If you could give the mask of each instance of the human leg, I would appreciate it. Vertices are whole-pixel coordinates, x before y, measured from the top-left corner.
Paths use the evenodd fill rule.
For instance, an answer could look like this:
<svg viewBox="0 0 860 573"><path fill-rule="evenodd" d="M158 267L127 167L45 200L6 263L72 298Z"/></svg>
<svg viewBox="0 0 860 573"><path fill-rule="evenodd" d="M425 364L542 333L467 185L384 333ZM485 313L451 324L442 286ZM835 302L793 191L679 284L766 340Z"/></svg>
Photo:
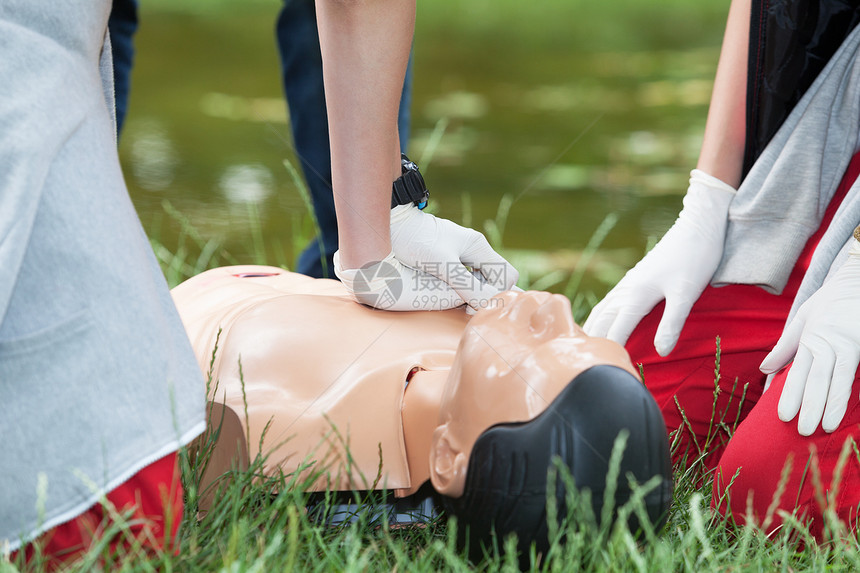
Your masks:
<svg viewBox="0 0 860 573"><path fill-rule="evenodd" d="M860 454L856 438L860 429L860 401L853 399L841 424L834 433L826 433L820 427L809 437L798 435L796 423L780 421L777 416L777 405L788 371L787 367L775 377L772 384L736 431L718 464L714 479L712 505L739 525L752 521L769 533L776 531L783 522L780 512L793 513L809 525L810 531L818 540L825 537L824 508L832 509L837 517L852 529L856 528L860 498ZM851 391L854 397L860 389L860 368Z"/></svg>
<svg viewBox="0 0 860 573"><path fill-rule="evenodd" d="M113 0L108 26L114 70L114 82L117 129L117 134L121 133L127 111L134 52L133 38L138 28L138 11L137 0Z"/></svg>
<svg viewBox="0 0 860 573"><path fill-rule="evenodd" d="M775 375L773 382L734 434L719 462L715 473L712 505L739 525L751 520L770 534L783 524L783 512L794 515L809 526L810 533L819 539L826 538L825 510L830 511L851 529L856 530L860 500L860 451L856 441L860 427L860 402L856 398L860 389L860 368L856 371L848 408L842 421L834 432L828 434L819 425L811 436L800 436L796 421L782 422L778 417L777 408L790 366ZM828 207L818 235L826 228L831 217L860 172L860 154L856 154L849 165L834 198ZM809 257L801 257L797 267L806 267ZM809 242L815 244L816 235Z"/></svg>
<svg viewBox="0 0 860 573"><path fill-rule="evenodd" d="M203 429L202 401L205 385L160 270L124 186L110 113L111 75L103 57L110 1L79 0L59 3L50 10L29 0L8 0L0 8L0 44L9 57L0 59L0 77L8 95L0 109L0 163L7 167L0 177L0 227L4 236L0 290L0 436L0 456L4 461L0 477L0 537L11 551L82 514L150 462L180 448Z"/></svg>
<svg viewBox="0 0 860 573"><path fill-rule="evenodd" d="M634 363L641 364L645 382L660 407L672 440L679 443L673 454L675 463L691 464L704 454L706 466L711 467L718 461L735 425L748 414L762 393L766 378L757 368L778 338L791 304L793 293L776 296L749 285L734 285L722 288L707 287L693 307L676 347L668 357L660 357L653 348L653 338L662 313L662 302L643 320L631 336L626 346ZM717 357L717 337L720 351Z"/></svg>
<svg viewBox="0 0 860 573"><path fill-rule="evenodd" d="M301 273L316 277L333 277L333 255L337 248L338 239L334 203L331 187L331 165L321 59L313 0L292 0L285 2L277 21L276 35L281 59L281 75L288 106L290 123L296 154L301 164L313 205L314 212L319 228L319 234L304 250L299 257L296 270Z"/></svg>
<svg viewBox="0 0 860 573"><path fill-rule="evenodd" d="M177 453L171 453L145 467L106 495L103 503L94 505L75 519L52 528L22 549L26 562L37 560L44 563L46 569L53 570L81 556L98 544L105 543L112 558L122 559L122 555L134 552L153 554L175 551L177 535L183 512L183 491L180 483ZM13 553L13 563L18 555Z"/></svg>
<svg viewBox="0 0 860 573"><path fill-rule="evenodd" d="M660 406L669 431L679 443L673 460L678 463L685 459L688 465L704 453L707 468L714 467L725 449L733 427L747 416L762 394L766 377L759 371L760 363L778 340L793 300L816 246L840 204L860 172L860 154L854 156L833 198L824 213L820 227L809 239L781 295L772 295L754 286L734 285L721 288L708 287L694 305L676 347L668 357L659 357L653 346L654 335L663 312L662 302L644 318L633 332L626 346L634 363L642 365L646 384ZM716 339L720 336L720 379L715 381Z"/></svg>

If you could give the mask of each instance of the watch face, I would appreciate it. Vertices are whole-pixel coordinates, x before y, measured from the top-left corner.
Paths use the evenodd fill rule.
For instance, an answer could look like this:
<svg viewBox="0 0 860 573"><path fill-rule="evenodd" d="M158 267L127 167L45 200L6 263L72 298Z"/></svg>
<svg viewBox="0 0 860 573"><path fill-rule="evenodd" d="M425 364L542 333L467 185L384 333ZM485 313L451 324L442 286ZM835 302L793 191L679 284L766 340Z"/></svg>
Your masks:
<svg viewBox="0 0 860 573"><path fill-rule="evenodd" d="M401 153L401 161L402 173L406 173L408 171L418 171L418 167L417 164L410 160L406 155Z"/></svg>

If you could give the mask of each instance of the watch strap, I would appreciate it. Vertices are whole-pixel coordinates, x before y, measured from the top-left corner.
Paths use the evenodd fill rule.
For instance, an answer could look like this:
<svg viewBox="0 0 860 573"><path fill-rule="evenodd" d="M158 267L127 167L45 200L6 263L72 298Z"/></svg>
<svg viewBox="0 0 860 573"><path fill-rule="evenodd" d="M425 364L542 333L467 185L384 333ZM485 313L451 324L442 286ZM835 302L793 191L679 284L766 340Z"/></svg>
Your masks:
<svg viewBox="0 0 860 573"><path fill-rule="evenodd" d="M426 205L429 198L429 192L425 182L416 164L410 160L404 153L401 157L402 167L402 175L393 182L391 204L391 208L401 205L412 203L416 205L419 209L423 209Z"/></svg>

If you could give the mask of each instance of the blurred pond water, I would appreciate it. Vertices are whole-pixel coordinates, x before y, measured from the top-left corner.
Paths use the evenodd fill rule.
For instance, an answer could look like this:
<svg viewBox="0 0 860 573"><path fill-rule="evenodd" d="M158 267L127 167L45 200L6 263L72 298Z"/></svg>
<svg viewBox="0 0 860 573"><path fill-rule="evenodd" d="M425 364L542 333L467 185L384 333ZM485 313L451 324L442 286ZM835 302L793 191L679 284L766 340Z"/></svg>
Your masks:
<svg viewBox="0 0 860 573"><path fill-rule="evenodd" d="M603 3L557 0L435 0L419 2L415 42L413 124L410 153L419 160L440 133L431 161L422 164L437 213L502 239L505 254L532 280L553 273L538 286L562 292L590 237L609 213L618 218L583 277L582 287L601 295L673 222L699 149L728 0L609 0ZM262 262L291 266L311 232L310 218L283 160L298 165L292 152L273 31L279 4L276 0L143 0L129 114L119 148L130 191L148 234L172 252L186 244L188 260L196 260L204 243L231 253L219 262ZM506 194L513 201L503 229L494 228L497 211ZM200 233L195 245L188 233Z"/></svg>

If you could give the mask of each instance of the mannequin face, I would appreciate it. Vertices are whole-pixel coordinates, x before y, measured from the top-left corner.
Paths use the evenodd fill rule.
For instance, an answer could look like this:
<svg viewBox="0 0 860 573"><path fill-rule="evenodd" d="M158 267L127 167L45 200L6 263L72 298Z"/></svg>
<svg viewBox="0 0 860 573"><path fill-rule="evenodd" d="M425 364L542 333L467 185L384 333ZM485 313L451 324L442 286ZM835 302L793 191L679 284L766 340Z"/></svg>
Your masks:
<svg viewBox="0 0 860 573"><path fill-rule="evenodd" d="M436 490L451 497L462 496L469 456L476 441L483 431L496 424L531 420L544 411L567 384L580 373L592 366L606 364L617 366L637 375L625 350L619 345L606 339L589 337L573 322L569 299L561 295L531 291L526 293L507 292L499 295L495 306L477 313L466 326L441 404L439 424L434 433L430 456L431 479Z"/></svg>

